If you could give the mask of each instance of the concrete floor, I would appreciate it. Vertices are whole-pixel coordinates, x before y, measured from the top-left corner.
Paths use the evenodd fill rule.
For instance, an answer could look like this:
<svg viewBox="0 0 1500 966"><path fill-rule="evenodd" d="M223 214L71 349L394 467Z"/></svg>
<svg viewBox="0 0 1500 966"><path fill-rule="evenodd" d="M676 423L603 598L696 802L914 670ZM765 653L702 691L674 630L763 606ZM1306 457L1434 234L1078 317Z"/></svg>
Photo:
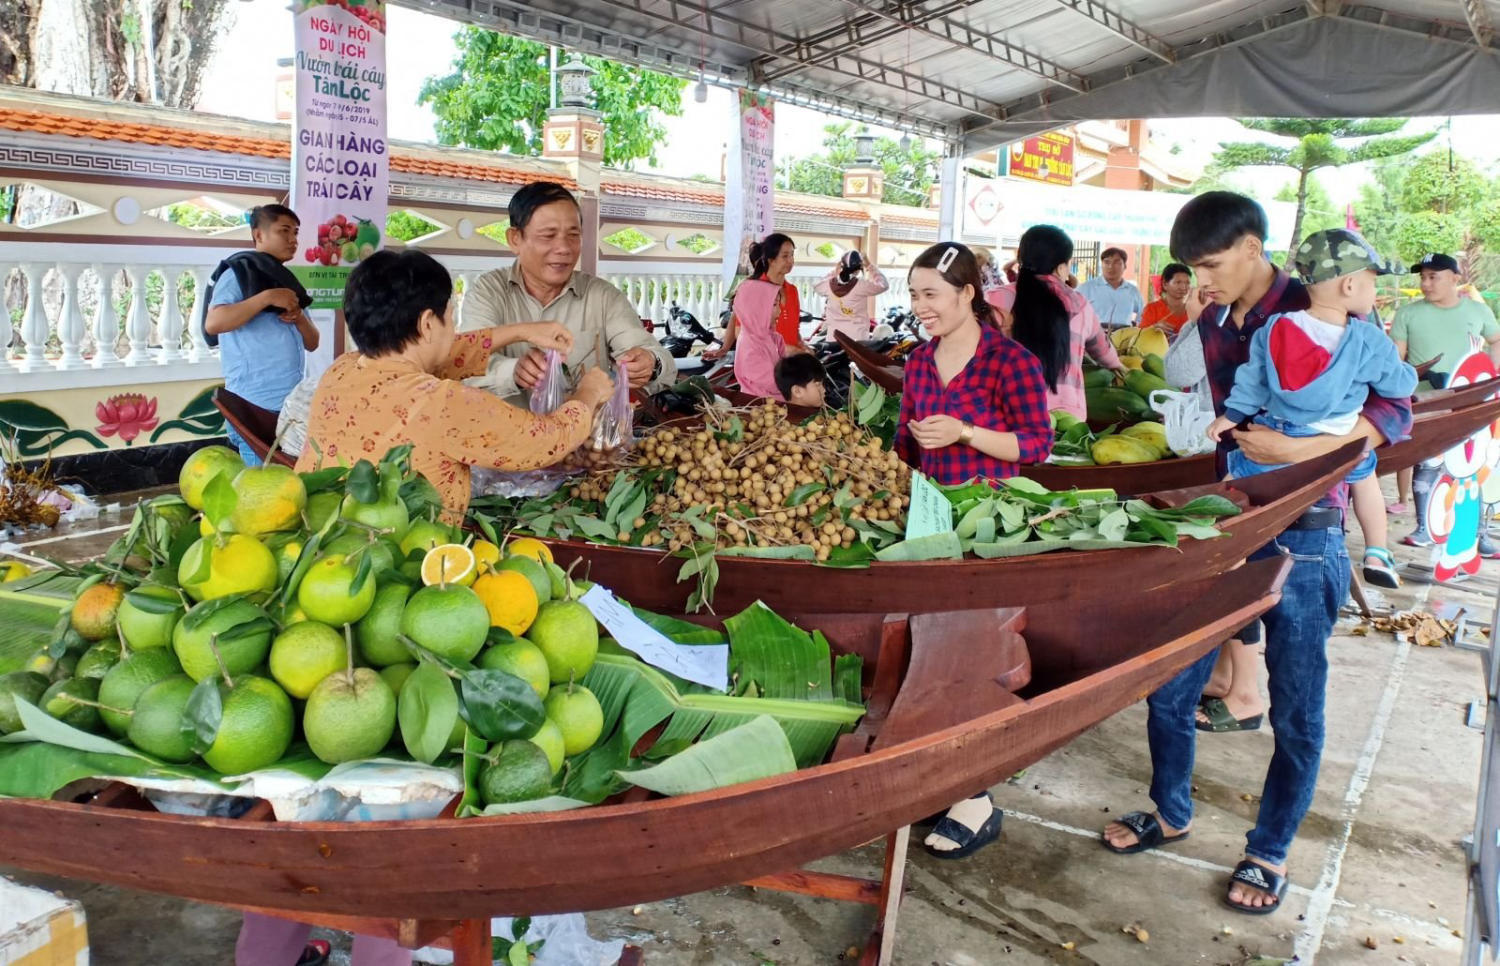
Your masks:
<svg viewBox="0 0 1500 966"><path fill-rule="evenodd" d="M1465 726L1466 705L1483 694L1477 655L1451 647L1417 648L1377 632L1355 637L1346 619L1330 642L1328 737L1316 800L1290 856L1292 887L1282 910L1262 919L1237 914L1220 905L1227 875L1240 856L1273 742L1269 732L1202 737L1196 774L1199 809L1192 839L1167 851L1125 857L1108 854L1097 843L1098 830L1114 815L1150 805L1144 794L1151 774L1144 739L1144 704L1121 713L995 790L1007 816L1002 841L966 861L943 863L914 848L899 923L895 962L916 966L1061 963L1270 965L1296 957L1299 964L1447 964L1459 961L1466 892L1460 840L1471 831L1482 736ZM622 938L644 946L650 966L833 964L862 939L874 918L870 909L736 886L641 907L588 914L595 938ZM104 965L231 963L237 916L214 907L1 870L79 898L86 908L95 961ZM1500 562L1486 562L1479 577L1452 589L1410 582L1387 597L1396 610L1458 604L1488 623ZM827 870L872 875L880 870L881 848L872 845L818 863ZM1148 930L1147 943L1121 931L1130 923ZM1397 548L1398 560L1415 561L1419 552ZM1408 531L1405 522L1393 522L1394 538ZM47 549L64 556L65 543Z"/></svg>

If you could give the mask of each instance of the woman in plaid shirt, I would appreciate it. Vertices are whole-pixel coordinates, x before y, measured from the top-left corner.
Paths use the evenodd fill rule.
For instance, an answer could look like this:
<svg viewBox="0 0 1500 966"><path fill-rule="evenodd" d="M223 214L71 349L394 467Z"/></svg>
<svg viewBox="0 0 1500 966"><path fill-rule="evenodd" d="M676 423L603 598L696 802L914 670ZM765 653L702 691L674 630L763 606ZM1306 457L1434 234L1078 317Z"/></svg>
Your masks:
<svg viewBox="0 0 1500 966"><path fill-rule="evenodd" d="M978 263L970 250L959 243L941 243L926 250L915 261L908 277L913 310L932 338L913 351L906 362L901 411L895 444L901 457L941 484L958 484L975 478L994 480L1016 475L1019 464L1043 461L1051 449L1053 438L1042 366L1030 352L1002 334L983 293ZM930 854L956 860L972 853L997 838L1003 817L986 790L951 807L923 842Z"/></svg>
<svg viewBox="0 0 1500 966"><path fill-rule="evenodd" d="M957 484L974 478L994 480L1016 475L1020 464L1044 461L1054 438L1047 406L1047 388L1040 363L1028 350L1001 334L988 302L984 299L977 261L969 248L957 243L941 243L926 250L915 261L908 275L913 309L931 338L911 353L905 367L903 397L894 447L904 460L941 484Z"/></svg>

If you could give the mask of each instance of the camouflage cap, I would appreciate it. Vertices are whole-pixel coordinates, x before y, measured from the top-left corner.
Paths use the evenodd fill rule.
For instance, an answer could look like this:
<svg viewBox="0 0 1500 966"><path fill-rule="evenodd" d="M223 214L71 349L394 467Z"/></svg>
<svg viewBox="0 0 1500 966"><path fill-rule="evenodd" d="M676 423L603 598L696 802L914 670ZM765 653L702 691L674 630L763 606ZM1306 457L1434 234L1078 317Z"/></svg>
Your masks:
<svg viewBox="0 0 1500 966"><path fill-rule="evenodd" d="M1358 233L1350 229L1336 228L1316 232L1308 236L1296 251L1292 262L1305 284L1316 284L1371 268L1379 275L1395 274L1398 270L1385 259Z"/></svg>

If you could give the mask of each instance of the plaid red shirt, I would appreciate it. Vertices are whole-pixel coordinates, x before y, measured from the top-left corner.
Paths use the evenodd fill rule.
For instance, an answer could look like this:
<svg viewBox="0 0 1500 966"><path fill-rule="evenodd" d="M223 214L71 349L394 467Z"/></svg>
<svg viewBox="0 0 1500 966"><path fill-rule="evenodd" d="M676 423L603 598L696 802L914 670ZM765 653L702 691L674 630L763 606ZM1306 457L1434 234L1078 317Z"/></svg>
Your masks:
<svg viewBox="0 0 1500 966"><path fill-rule="evenodd" d="M901 458L941 484L959 484L974 478L999 479L1017 475L1020 464L1041 462L1048 457L1054 437L1046 402L1046 387L1040 363L1029 351L990 326L981 325L981 337L974 356L946 387L939 374L934 357L940 338L924 343L911 353L906 363L899 424L894 445ZM996 459L970 446L958 443L932 450L920 448L908 428L909 424L935 414L948 415L985 429L1016 434L1019 444L1019 461L1015 463Z"/></svg>
<svg viewBox="0 0 1500 966"><path fill-rule="evenodd" d="M1223 414L1225 401L1233 387L1236 370L1249 360L1251 338L1273 315L1307 309L1310 303L1303 284L1279 268L1270 289L1246 314L1242 326L1236 328L1231 319L1231 308L1209 304L1198 317L1197 326L1202 342L1207 376L1216 414ZM1377 396L1372 391L1361 413L1387 441L1398 441L1409 436L1412 423L1410 399L1395 400ZM1340 484L1318 504L1346 509L1348 505L1348 485ZM1223 455L1237 446L1227 433L1220 445L1221 469Z"/></svg>

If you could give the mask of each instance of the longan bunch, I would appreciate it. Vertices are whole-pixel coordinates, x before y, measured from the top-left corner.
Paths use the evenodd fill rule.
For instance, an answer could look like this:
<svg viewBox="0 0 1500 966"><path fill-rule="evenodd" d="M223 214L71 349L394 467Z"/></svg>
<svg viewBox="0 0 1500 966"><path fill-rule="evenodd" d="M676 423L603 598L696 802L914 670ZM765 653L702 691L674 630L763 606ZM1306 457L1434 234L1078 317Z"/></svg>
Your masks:
<svg viewBox="0 0 1500 966"><path fill-rule="evenodd" d="M833 505L836 494L847 484L849 497L859 502L848 508L851 520L900 521L908 502L910 469L844 412L821 415L801 425L788 421L784 407L768 403L745 410L711 413L704 427L664 427L641 441L634 453L636 467L655 471L658 488L645 511L660 525L640 538L639 544L679 550L703 539L681 515L700 507L699 519L713 527L716 546L809 546L818 560L827 560L835 548L851 546L859 537L855 527L845 523L841 509ZM583 500L604 500L613 478L596 474L576 486L570 495ZM816 483L824 486L794 506L786 505L798 490ZM646 515L631 522L637 530L647 524Z"/></svg>

